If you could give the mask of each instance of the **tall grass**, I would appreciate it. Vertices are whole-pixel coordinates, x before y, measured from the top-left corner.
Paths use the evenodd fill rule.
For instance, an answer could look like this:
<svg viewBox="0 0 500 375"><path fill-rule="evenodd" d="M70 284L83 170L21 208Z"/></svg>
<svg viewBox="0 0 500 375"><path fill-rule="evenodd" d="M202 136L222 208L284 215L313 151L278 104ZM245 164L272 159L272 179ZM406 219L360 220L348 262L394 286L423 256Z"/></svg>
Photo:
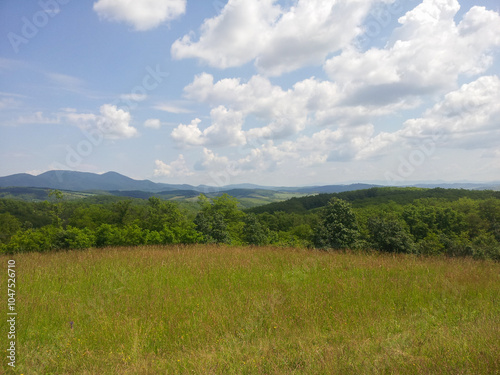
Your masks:
<svg viewBox="0 0 500 375"><path fill-rule="evenodd" d="M427 258L373 254L335 253L290 249L201 246L178 247L174 246L105 249L44 254L21 254L14 256L17 265L18 351L16 374L377 374L500 374L500 264L466 259ZM4 347L7 342L6 318L0 320L0 341ZM1 283L5 286L7 257L1 256ZM6 317L7 296L0 311ZM2 367L9 372L6 359L2 358Z"/></svg>

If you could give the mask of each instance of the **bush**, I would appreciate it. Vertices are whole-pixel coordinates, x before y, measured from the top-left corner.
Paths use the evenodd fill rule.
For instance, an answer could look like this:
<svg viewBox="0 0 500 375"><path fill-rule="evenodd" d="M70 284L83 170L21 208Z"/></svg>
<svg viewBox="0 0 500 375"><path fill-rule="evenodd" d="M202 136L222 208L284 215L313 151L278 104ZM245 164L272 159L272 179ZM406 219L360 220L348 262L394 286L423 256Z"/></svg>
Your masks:
<svg viewBox="0 0 500 375"><path fill-rule="evenodd" d="M490 233L483 232L472 241L473 257L481 259L487 259L500 260L500 244L496 240L494 235Z"/></svg>
<svg viewBox="0 0 500 375"><path fill-rule="evenodd" d="M162 244L162 238L161 234L157 231L152 231L146 230L145 233L144 239L144 243L147 245L155 245Z"/></svg>
<svg viewBox="0 0 500 375"><path fill-rule="evenodd" d="M64 230L60 230L58 233L56 243L57 248L62 249L82 249L94 247L96 242L96 238L94 233L88 228L80 229L69 226Z"/></svg>
<svg viewBox="0 0 500 375"><path fill-rule="evenodd" d="M29 229L25 231L18 231L11 239L7 247L7 252L11 253L34 252L46 252L52 250L57 249L57 240L59 232L59 229L52 226L46 226L39 229Z"/></svg>
<svg viewBox="0 0 500 375"><path fill-rule="evenodd" d="M120 246L124 244L123 234L119 228L113 225L107 224L103 224L97 229L96 236L96 246L100 247L113 246Z"/></svg>
<svg viewBox="0 0 500 375"><path fill-rule="evenodd" d="M408 233L400 222L394 219L376 218L371 218L368 222L368 229L370 237L370 243L375 249L386 252L399 253L411 253L415 251L415 245L409 233Z"/></svg>
<svg viewBox="0 0 500 375"><path fill-rule="evenodd" d="M431 232L432 233L428 233L426 237L418 243L417 247L417 251L419 254L430 255L435 255L444 254L445 250L445 245L441 241L440 237L436 234Z"/></svg>
<svg viewBox="0 0 500 375"><path fill-rule="evenodd" d="M445 250L445 254L452 257L463 256L473 256L473 249L472 244L467 233L465 232L459 235L455 234L445 235L441 234L440 239L444 246Z"/></svg>

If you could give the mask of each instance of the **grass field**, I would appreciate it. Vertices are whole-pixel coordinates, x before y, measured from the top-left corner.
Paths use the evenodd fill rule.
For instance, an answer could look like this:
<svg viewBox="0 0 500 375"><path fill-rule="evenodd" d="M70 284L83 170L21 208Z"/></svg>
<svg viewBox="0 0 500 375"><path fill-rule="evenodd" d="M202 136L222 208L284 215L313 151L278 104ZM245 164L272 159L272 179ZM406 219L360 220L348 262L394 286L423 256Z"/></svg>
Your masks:
<svg viewBox="0 0 500 375"><path fill-rule="evenodd" d="M7 261L12 258L16 260L17 365L13 373L9 368L4 354L1 364L5 373L25 374L397 374L500 374L500 264L466 259L426 258L374 254L334 253L306 250L204 246L105 249L44 254L21 254L11 257L1 256L1 293L0 346L7 348Z"/></svg>

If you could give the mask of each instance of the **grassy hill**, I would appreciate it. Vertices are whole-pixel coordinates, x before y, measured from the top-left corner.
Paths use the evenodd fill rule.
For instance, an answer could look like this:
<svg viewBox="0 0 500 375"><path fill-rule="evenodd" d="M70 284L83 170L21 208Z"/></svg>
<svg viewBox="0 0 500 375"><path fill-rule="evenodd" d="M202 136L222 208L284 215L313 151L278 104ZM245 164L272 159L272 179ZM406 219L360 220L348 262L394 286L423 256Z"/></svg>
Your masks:
<svg viewBox="0 0 500 375"><path fill-rule="evenodd" d="M39 254L19 254L15 256L17 275L17 374L311 374L497 374L500 370L500 278L500 264L469 259L419 258L415 256L343 253L283 249L205 246L121 248ZM10 374L7 365L5 356L1 359L2 373ZM0 332L8 332L6 318L0 324ZM4 286L8 272L1 272L1 281ZM6 265L9 258L0 255L0 262ZM2 345L6 346L6 334L2 339Z"/></svg>

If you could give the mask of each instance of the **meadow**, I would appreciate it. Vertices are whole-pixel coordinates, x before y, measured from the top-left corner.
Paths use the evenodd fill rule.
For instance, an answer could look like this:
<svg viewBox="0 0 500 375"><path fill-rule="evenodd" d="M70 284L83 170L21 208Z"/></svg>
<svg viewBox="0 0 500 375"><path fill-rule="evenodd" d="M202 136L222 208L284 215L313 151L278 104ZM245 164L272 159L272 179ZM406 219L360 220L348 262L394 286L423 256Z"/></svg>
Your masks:
<svg viewBox="0 0 500 375"><path fill-rule="evenodd" d="M1 361L3 372L9 374L348 374L500 374L500 262L467 258L421 257L415 255L341 251L335 252L267 247L244 247L212 245L172 245L93 249L74 251L1 255L1 298L0 342L4 350L7 344L7 263L10 258L16 261L17 354L15 371L10 370L4 355Z"/></svg>

